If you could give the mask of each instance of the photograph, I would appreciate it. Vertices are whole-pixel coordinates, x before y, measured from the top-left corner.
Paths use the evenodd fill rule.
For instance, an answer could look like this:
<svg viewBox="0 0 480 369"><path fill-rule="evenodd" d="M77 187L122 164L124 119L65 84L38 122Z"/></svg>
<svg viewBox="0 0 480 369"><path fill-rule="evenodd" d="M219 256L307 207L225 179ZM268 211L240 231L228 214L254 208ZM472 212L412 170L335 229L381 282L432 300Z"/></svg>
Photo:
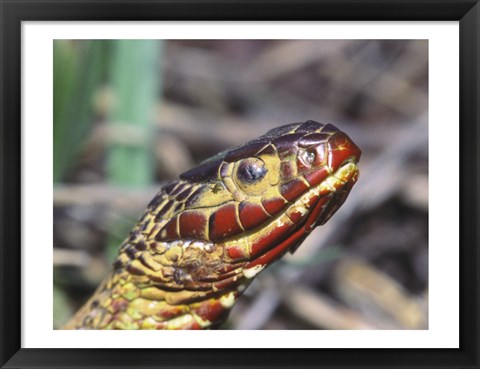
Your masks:
<svg viewBox="0 0 480 369"><path fill-rule="evenodd" d="M92 40L54 39L53 52L53 321L54 329L154 330L187 329L263 330L428 330L429 259L428 254L429 40L422 39L263 40L259 39Z"/></svg>
<svg viewBox="0 0 480 369"><path fill-rule="evenodd" d="M479 260L480 84L480 0L298 1L99 0L23 1L0 0L0 308L0 369L32 368L223 368L323 368L327 369L397 368L479 369Z"/></svg>

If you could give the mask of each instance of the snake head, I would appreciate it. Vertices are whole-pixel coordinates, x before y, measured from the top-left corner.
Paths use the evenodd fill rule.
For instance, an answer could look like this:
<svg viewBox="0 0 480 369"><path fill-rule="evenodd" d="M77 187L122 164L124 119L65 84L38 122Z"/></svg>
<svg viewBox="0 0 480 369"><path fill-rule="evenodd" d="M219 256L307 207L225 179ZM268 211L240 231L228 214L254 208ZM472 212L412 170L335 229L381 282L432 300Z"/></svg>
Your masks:
<svg viewBox="0 0 480 369"><path fill-rule="evenodd" d="M345 200L358 177L357 164L362 152L346 134L330 124L308 121L303 123L296 123L273 129L264 135L235 148L222 152L180 176L183 181L173 187L171 195L184 198L182 210L172 216L157 234L162 242L178 240L184 245L189 242L200 242L200 248L183 248L182 266L177 262L177 269L188 270L185 274L190 280L177 281L180 286L189 283L196 288L203 284L222 296L235 296L235 300L241 292L259 272L289 251L294 252L312 230L318 225L324 224L338 209ZM200 263L202 268L186 268L191 263Z"/></svg>
<svg viewBox="0 0 480 369"><path fill-rule="evenodd" d="M186 201L183 214L178 215L179 234L164 234L176 238L192 237L214 242L223 242L244 237L261 232L267 225L284 213L296 224L301 220L305 221L315 201L322 197L325 202L329 195L338 192L335 203L323 212L315 213L316 219L309 219L307 232L315 225L325 223L341 204L339 193L342 188L343 198L358 177L357 163L361 155L361 151L346 134L330 124L324 124L309 120L303 123L295 123L270 130L266 134L235 148L223 152L202 163L197 167L182 174L180 178L186 182L185 186L199 184L195 194Z"/></svg>
<svg viewBox="0 0 480 369"><path fill-rule="evenodd" d="M200 281L209 281L221 278L240 267L247 271L245 277L253 277L256 273L249 273L247 269L258 271L279 258L287 251L293 252L316 226L323 224L336 212L345 200L358 177L358 161L362 153L349 137L331 124L324 124L309 120L302 123L295 123L273 129L261 136L242 145L216 155L180 176L181 180L164 187L149 205L147 211L125 246L124 250L141 247L144 241L157 253L166 255L166 260L160 259L162 265L170 264L182 273L173 273L172 277L178 288L187 285L198 286ZM136 258L136 252L132 252L128 259ZM126 263L122 260L117 264L121 267Z"/></svg>

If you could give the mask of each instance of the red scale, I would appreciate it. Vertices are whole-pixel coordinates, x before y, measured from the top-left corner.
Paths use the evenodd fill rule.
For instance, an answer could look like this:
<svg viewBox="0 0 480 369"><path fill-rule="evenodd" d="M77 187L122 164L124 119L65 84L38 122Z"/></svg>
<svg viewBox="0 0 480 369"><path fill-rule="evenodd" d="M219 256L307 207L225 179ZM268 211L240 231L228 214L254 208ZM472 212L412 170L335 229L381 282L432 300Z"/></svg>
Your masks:
<svg viewBox="0 0 480 369"><path fill-rule="evenodd" d="M265 222L270 218L270 215L265 212L264 208L260 205L246 201L242 201L239 206L239 217L242 225L245 230L249 230L256 227Z"/></svg>
<svg viewBox="0 0 480 369"><path fill-rule="evenodd" d="M218 320L222 320L227 313L225 309L221 304L219 300L215 299L211 299L203 302L193 309L192 309L195 314L203 319L213 323Z"/></svg>
<svg viewBox="0 0 480 369"><path fill-rule="evenodd" d="M304 173L304 177L312 187L319 185L329 174L326 168L327 167L321 167L323 168L316 169L310 172Z"/></svg>
<svg viewBox="0 0 480 369"><path fill-rule="evenodd" d="M292 211L288 213L287 214L287 215L293 223L297 224L301 222L305 216L302 212L298 211Z"/></svg>
<svg viewBox="0 0 480 369"><path fill-rule="evenodd" d="M287 203L283 198L277 197L276 198L268 199L264 199L262 200L262 204L267 212L272 216L276 214L282 210L286 207Z"/></svg>
<svg viewBox="0 0 480 369"><path fill-rule="evenodd" d="M302 180L298 179L294 179L280 185L280 191L283 196L289 201L294 201L309 188Z"/></svg>
<svg viewBox="0 0 480 369"><path fill-rule="evenodd" d="M342 163L350 157L360 158L361 152L359 148L343 133L339 132L330 139L328 143L328 164L333 171L335 171L340 167Z"/></svg>
<svg viewBox="0 0 480 369"><path fill-rule="evenodd" d="M227 248L226 247L226 252L229 258L230 258L235 261L246 260L249 256L247 250L243 247L239 245L234 245Z"/></svg>
<svg viewBox="0 0 480 369"><path fill-rule="evenodd" d="M251 252L251 257L255 257L274 245L278 244L285 236L289 234L289 230L295 226L294 224L290 223L284 223L280 224L276 227L269 233L258 238L259 239L252 243Z"/></svg>
<svg viewBox="0 0 480 369"><path fill-rule="evenodd" d="M159 231L155 237L156 241L174 240L179 238L179 236L177 232L177 227L178 217L176 216L166 223L166 225Z"/></svg>
<svg viewBox="0 0 480 369"><path fill-rule="evenodd" d="M186 211L180 214L179 219L180 238L185 239L207 239L207 218L203 212L199 211L191 210L193 211Z"/></svg>
<svg viewBox="0 0 480 369"><path fill-rule="evenodd" d="M210 240L215 241L221 240L221 239L241 233L243 231L240 225L238 224L236 214L236 205L232 204L228 204L221 207L217 210L211 214L209 221L209 236Z"/></svg>

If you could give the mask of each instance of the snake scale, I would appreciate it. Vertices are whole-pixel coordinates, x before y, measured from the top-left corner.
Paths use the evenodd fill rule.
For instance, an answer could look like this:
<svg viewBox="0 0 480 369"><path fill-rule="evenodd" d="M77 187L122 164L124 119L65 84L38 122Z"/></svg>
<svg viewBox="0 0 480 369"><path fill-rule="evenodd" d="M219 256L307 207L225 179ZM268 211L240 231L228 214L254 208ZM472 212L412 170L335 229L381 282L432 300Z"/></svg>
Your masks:
<svg viewBox="0 0 480 369"><path fill-rule="evenodd" d="M112 270L93 295L64 328L69 329L207 329L218 328L242 293L259 272L289 251L293 252L316 226L324 224L344 202L358 177L358 162L361 152L348 136L331 124L324 124L309 120L272 129L265 134L242 145L215 155L198 166L180 175L180 179L163 186L149 204L145 212L121 246Z"/></svg>

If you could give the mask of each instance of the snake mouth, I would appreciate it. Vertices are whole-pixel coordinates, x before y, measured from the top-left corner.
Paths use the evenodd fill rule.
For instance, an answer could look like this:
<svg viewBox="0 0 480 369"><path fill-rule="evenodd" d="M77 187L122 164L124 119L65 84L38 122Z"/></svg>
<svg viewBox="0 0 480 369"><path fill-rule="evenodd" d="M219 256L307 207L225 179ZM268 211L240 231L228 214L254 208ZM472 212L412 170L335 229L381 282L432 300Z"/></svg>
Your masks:
<svg viewBox="0 0 480 369"><path fill-rule="evenodd" d="M250 261L248 267L267 265L281 257L286 251L294 252L313 229L317 226L325 223L340 207L346 199L351 189L358 177L358 167L354 156L345 160L336 171L330 174L318 185L309 189L295 201L283 212L269 222L261 232L257 232L254 237L248 239L250 252L248 257Z"/></svg>
<svg viewBox="0 0 480 369"><path fill-rule="evenodd" d="M359 170L355 158L351 157L346 160L342 163L337 171L331 174L317 186L311 189L304 194L300 200L303 204L313 204L306 218L298 228L296 232L304 233L287 249L292 254L296 251L311 231L316 227L325 224L336 212L343 204L348 196L351 189L358 179Z"/></svg>
<svg viewBox="0 0 480 369"><path fill-rule="evenodd" d="M335 172L330 175L315 188L307 192L306 196L311 200L318 198L315 204L307 217L305 224L305 231L309 232L314 229L317 225L322 225L326 223L341 206L347 198L350 191L353 186L357 181L359 172L357 164L354 158L349 158Z"/></svg>
<svg viewBox="0 0 480 369"><path fill-rule="evenodd" d="M302 212L306 214L297 224L295 232L301 235L296 242L295 241L288 250L293 254L309 233L316 227L324 224L332 217L345 201L349 194L351 189L358 179L359 170L355 157L350 157L342 163L336 171L328 176L318 185L309 190L287 209L287 214L297 214ZM295 218L289 215L290 220Z"/></svg>

